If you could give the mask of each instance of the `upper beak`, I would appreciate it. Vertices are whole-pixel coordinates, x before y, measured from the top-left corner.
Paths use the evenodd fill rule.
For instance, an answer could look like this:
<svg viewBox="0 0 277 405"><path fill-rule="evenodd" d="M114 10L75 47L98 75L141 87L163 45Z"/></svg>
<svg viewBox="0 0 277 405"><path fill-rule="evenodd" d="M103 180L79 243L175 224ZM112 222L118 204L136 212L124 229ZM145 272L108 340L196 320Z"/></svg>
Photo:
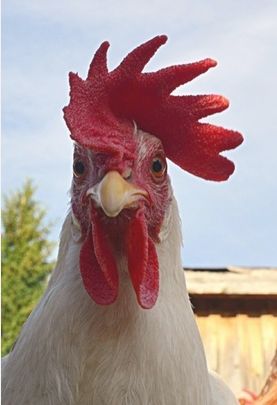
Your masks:
<svg viewBox="0 0 277 405"><path fill-rule="evenodd" d="M94 186L87 190L87 196L90 195L94 200L103 210L107 216L111 217L115 217L125 208L129 208L135 205L140 199L148 197L148 193L144 190L128 182L116 171L109 171L104 177L101 181Z"/></svg>

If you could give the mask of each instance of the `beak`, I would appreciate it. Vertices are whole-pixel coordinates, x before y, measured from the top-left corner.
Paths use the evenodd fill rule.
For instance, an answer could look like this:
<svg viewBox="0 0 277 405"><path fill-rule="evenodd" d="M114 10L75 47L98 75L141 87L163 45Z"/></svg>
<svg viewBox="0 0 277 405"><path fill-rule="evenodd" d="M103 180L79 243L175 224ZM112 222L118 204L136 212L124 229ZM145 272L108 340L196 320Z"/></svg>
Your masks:
<svg viewBox="0 0 277 405"><path fill-rule="evenodd" d="M86 196L91 196L98 206L100 206L108 217L116 217L124 208L128 208L135 207L137 202L143 198L144 199L148 198L148 193L144 190L135 186L127 181L116 171L109 171L104 177L101 181L94 186L87 190Z"/></svg>

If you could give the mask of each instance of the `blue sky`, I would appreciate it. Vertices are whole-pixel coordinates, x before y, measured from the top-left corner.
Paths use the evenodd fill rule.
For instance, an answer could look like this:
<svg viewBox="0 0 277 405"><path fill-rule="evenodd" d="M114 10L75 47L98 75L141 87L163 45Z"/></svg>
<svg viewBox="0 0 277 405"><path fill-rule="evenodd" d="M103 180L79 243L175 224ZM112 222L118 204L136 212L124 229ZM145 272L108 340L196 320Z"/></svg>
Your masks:
<svg viewBox="0 0 277 405"><path fill-rule="evenodd" d="M148 65L147 70L154 70L168 65L193 61L211 57L218 61L218 67L178 90L179 94L217 93L226 96L231 102L230 109L207 120L244 133L245 141L242 146L227 154L236 163L236 173L225 183L207 182L190 175L171 164L169 170L180 209L184 237L183 264L187 266L207 266L248 265L252 266L277 265L277 217L276 213L277 201L276 179L277 167L276 80L277 1L243 0L208 1L164 0L142 1L80 0L41 1L27 0L4 0L2 14L3 103L2 112L2 192L6 193L20 187L27 177L32 178L38 187L37 197L48 210L48 220L54 223L52 238L58 240L59 231L69 205L68 191L71 179L72 145L62 115L62 107L68 103L68 71L74 71L85 77L90 60L101 42L108 39L111 44L109 55L109 67L114 68L132 48L158 34L168 34L169 40Z"/></svg>

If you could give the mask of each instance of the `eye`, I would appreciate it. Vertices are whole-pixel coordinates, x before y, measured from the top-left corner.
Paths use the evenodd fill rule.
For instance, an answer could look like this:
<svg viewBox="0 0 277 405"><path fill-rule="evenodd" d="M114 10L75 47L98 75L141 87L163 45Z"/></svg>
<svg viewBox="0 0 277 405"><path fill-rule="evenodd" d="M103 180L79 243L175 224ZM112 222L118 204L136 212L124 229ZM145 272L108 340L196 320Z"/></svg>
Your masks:
<svg viewBox="0 0 277 405"><path fill-rule="evenodd" d="M85 172L85 167L84 163L80 160L76 160L73 164L73 172L76 177L78 177L82 176Z"/></svg>
<svg viewBox="0 0 277 405"><path fill-rule="evenodd" d="M152 161L151 169L152 175L156 178L160 178L164 176L167 167L165 158L161 156L156 156Z"/></svg>

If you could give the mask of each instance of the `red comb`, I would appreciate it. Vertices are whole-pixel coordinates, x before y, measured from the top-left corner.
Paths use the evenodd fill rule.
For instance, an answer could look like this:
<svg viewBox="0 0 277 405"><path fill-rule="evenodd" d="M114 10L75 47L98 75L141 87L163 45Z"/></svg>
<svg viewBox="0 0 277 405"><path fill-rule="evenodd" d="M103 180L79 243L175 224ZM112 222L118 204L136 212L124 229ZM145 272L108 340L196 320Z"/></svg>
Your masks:
<svg viewBox="0 0 277 405"><path fill-rule="evenodd" d="M133 50L114 71L108 72L106 61L106 55L109 44L105 41L97 51L90 66L87 79L83 80L76 74L70 73L71 98L69 106L64 108L64 116L72 138L81 144L94 150L129 156L133 156L135 145L132 133L134 120L139 128L156 136L162 141L167 157L182 168L205 179L219 181L227 179L234 172L234 164L219 154L223 151L235 148L241 143L243 139L240 133L210 124L198 122L198 120L209 115L222 111L228 107L228 102L224 97L216 95L178 96L171 95L172 91L179 86L188 82L217 64L214 60L208 59L195 63L173 66L151 73L141 73L144 67L160 46L166 42L167 36L158 36Z"/></svg>

